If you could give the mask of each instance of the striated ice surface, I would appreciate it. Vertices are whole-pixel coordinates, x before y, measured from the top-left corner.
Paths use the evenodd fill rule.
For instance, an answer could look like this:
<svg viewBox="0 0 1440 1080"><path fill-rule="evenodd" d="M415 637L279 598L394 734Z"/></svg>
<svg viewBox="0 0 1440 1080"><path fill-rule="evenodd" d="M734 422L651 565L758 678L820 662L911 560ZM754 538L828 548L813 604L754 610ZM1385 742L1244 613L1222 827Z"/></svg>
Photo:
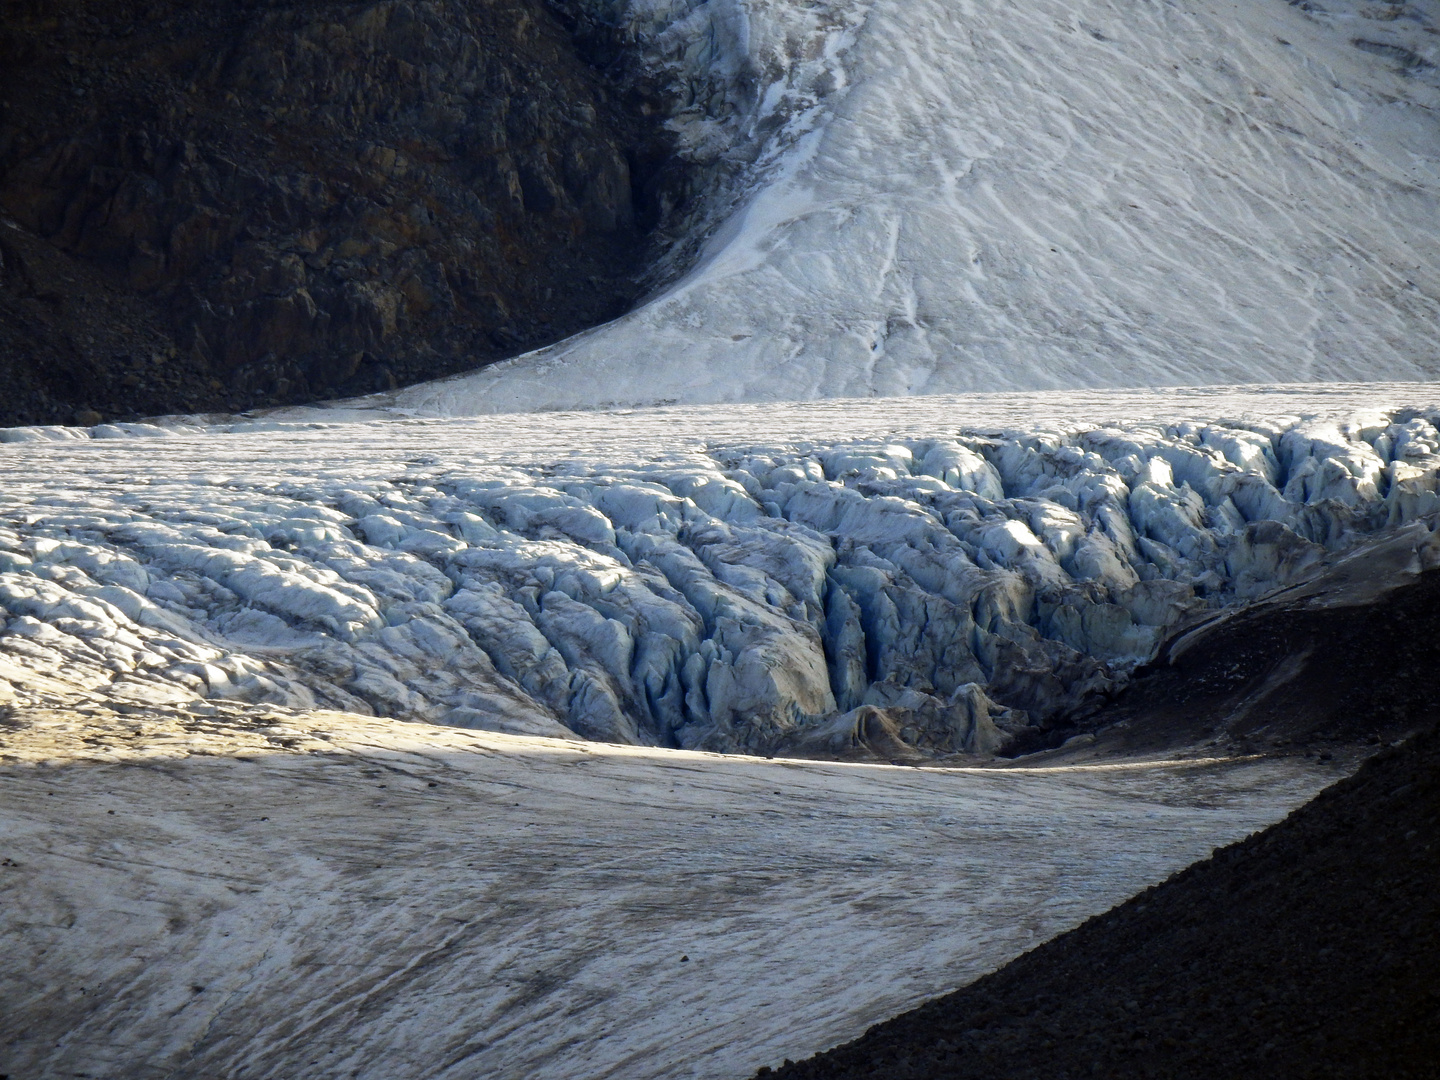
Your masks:
<svg viewBox="0 0 1440 1080"><path fill-rule="evenodd" d="M1433 0L1397 3L1175 0L710 0L592 0L639 40L642 54L673 81L684 109L670 121L687 153L714 177L684 221L680 246L658 273L675 277L635 311L606 326L505 364L378 399L372 406L437 416L635 404L722 402L1050 388L1305 380L1434 378L1440 366L1433 328L1440 316L1440 11Z"/></svg>
<svg viewBox="0 0 1440 1080"><path fill-rule="evenodd" d="M465 421L163 426L7 433L0 512L0 694L40 705L97 695L116 702L176 703L203 698L345 711L513 733L728 752L848 754L878 732L921 754L991 753L1025 730L1120 682L1180 622L1280 587L1360 539L1440 512L1440 396L1433 385L1366 391L1195 392L1059 398L928 399L886 409L862 402L782 409L682 410Z"/></svg>
<svg viewBox="0 0 1440 1080"><path fill-rule="evenodd" d="M5 853L0 921L0 1044L12 1077L200 1077L412 1080L731 1080L858 1036L871 1024L976 978L1224 845L1273 822L1337 778L1338 770L1301 759L1161 762L1099 767L936 769L763 759L522 737L261 706L218 704L115 712L102 705L17 711L0 729L0 842Z"/></svg>

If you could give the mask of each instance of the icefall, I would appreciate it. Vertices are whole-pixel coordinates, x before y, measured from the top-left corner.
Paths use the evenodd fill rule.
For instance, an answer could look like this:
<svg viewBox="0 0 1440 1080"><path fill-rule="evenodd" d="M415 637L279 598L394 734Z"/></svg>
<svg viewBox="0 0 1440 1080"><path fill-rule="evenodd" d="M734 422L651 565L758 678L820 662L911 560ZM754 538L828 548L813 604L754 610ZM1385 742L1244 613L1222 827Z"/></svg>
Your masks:
<svg viewBox="0 0 1440 1080"><path fill-rule="evenodd" d="M65 492L13 486L0 497L0 693L36 701L86 694L155 705L222 699L350 711L513 732L731 752L841 754L882 744L921 754L990 753L1115 687L1180 623L1282 586L1365 537L1440 512L1438 416L1409 410L1366 421L1298 420L1081 426L847 442L715 445L700 453L543 467L436 453L419 467L277 477L250 468Z"/></svg>

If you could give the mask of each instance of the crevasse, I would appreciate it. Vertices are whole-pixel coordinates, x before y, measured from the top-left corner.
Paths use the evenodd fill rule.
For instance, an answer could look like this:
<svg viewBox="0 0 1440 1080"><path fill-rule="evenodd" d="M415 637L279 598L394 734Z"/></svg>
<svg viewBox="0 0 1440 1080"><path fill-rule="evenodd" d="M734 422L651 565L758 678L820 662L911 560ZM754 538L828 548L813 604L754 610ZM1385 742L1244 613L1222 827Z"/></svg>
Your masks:
<svg viewBox="0 0 1440 1080"><path fill-rule="evenodd" d="M3 450L17 464L0 504L0 691L37 703L96 693L141 706L209 698L315 707L514 732L724 751L828 754L850 750L863 717L879 709L904 743L926 754L986 753L1121 682L1182 621L1266 593L1374 532L1427 518L1440 509L1440 410L1404 410L1368 417L1033 427L1019 430L945 429L935 437L722 443L658 452L522 460L493 449L469 455L460 436L433 453L356 451L387 426L342 425L330 455L307 461L298 435L277 448L273 432L27 443Z"/></svg>

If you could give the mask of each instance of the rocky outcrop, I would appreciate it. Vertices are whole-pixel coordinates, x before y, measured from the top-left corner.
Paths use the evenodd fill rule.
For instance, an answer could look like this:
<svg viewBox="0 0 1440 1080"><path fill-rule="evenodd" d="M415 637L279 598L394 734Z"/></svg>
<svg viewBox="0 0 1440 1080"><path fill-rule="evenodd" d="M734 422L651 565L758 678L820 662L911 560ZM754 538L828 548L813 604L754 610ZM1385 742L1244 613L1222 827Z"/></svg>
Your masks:
<svg viewBox="0 0 1440 1080"><path fill-rule="evenodd" d="M657 120L662 110L600 24L577 17L566 23L536 0L484 5L471 0L246 2L227 4L6 0L0 46L0 374L13 390L0 405L0 423L89 420L168 411L227 410L370 391L474 367L620 314L637 297L636 275L649 256L647 230L684 197L685 177Z"/></svg>

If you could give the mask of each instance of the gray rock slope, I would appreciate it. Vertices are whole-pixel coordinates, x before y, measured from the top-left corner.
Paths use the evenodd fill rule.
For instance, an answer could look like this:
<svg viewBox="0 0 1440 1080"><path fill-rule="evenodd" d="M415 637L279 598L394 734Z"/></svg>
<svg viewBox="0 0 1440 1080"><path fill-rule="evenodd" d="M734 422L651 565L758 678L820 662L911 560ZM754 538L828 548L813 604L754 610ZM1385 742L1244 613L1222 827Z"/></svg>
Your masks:
<svg viewBox="0 0 1440 1080"><path fill-rule="evenodd" d="M34 423L94 412L113 419L189 409L235 409L370 391L472 368L615 317L644 292L634 279L653 259L651 231L685 195L686 171L663 124L671 99L636 69L640 57L569 5L527 0L501 5L468 0L198 4L49 0L6 4L0 26L0 375L11 390L0 402L0 423Z"/></svg>

